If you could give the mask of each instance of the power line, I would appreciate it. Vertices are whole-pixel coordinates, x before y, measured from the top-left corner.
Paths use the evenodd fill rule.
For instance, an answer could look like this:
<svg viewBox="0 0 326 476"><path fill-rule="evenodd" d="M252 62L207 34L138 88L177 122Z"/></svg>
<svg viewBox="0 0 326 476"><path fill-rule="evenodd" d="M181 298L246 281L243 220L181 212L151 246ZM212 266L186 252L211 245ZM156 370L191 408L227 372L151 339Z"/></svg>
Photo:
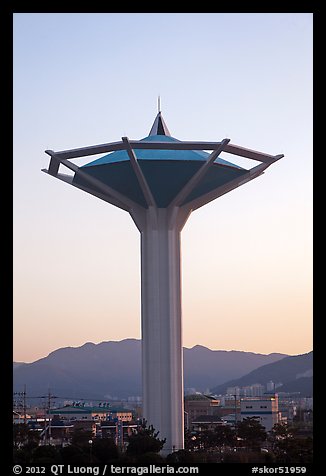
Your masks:
<svg viewBox="0 0 326 476"><path fill-rule="evenodd" d="M21 392L14 392L13 394L14 396L23 397L22 407L23 411L23 421L26 426L27 419L26 410L26 384L24 384L24 390ZM18 403L18 405L14 399L13 405L15 409L16 407L17 409L21 406L21 402Z"/></svg>
<svg viewBox="0 0 326 476"><path fill-rule="evenodd" d="M84 401L92 401L105 402L109 402L109 400L93 398L91 397L86 398L84 397L79 397L73 396L75 397L59 396L54 396L51 398L55 398L63 400ZM39 396L26 396L26 399L43 399L48 398L48 395L43 395ZM123 401L121 400L113 400L116 401ZM13 392L16 393L20 393L18 392Z"/></svg>
<svg viewBox="0 0 326 476"><path fill-rule="evenodd" d="M50 388L49 388L47 396L43 396L39 398L47 398L45 410L48 415L48 427L46 423L47 421L46 415L45 413L44 422L44 443L46 446L47 442L47 432L48 434L48 440L50 445L51 443L51 415L50 417L51 403L52 399L54 399L59 398L51 393Z"/></svg>

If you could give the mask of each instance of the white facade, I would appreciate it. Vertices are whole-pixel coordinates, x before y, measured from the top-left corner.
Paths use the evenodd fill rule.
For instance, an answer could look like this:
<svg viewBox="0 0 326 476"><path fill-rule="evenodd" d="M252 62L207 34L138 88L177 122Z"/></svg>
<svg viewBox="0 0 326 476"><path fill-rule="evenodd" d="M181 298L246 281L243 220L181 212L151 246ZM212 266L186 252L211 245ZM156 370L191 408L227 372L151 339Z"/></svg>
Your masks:
<svg viewBox="0 0 326 476"><path fill-rule="evenodd" d="M265 392L265 386L264 386L260 384L253 384L249 386L242 387L241 391L243 396L248 397L262 397Z"/></svg>
<svg viewBox="0 0 326 476"><path fill-rule="evenodd" d="M269 381L266 386L266 388L267 392L271 392L275 391L275 383L273 381Z"/></svg>
<svg viewBox="0 0 326 476"><path fill-rule="evenodd" d="M278 394L274 395L265 395L261 397L243 398L240 402L241 413L240 415L241 421L249 417L256 417L261 424L261 425L265 427L266 431L271 431L275 423L279 423Z"/></svg>
<svg viewBox="0 0 326 476"><path fill-rule="evenodd" d="M300 399L300 408L308 410L312 410L313 408L313 397L305 397Z"/></svg>
<svg viewBox="0 0 326 476"><path fill-rule="evenodd" d="M237 386L235 387L228 387L226 393L228 395L234 395L232 396L236 395L238 397L240 396L241 388Z"/></svg>

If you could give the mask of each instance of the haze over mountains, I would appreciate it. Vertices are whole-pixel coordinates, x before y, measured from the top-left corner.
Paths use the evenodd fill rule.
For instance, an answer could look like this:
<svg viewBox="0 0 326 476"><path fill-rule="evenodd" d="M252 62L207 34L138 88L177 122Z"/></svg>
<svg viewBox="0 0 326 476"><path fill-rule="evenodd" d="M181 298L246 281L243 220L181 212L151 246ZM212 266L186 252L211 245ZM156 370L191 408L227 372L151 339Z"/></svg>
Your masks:
<svg viewBox="0 0 326 476"><path fill-rule="evenodd" d="M70 347L58 349L47 356L32 363L14 363L14 391L21 391L25 383L30 396L44 395L50 388L52 393L67 398L108 398L112 397L123 398L141 395L141 341L136 339L126 339L118 342L112 341L97 344L87 343L80 347ZM236 379L265 364L275 362L287 356L283 354L275 353L267 355L248 352L211 350L203 346L198 345L192 348L184 348L184 382L185 388L189 387L201 391L214 387L231 379Z"/></svg>
<svg viewBox="0 0 326 476"><path fill-rule="evenodd" d="M277 389L278 392L299 392L304 396L313 396L313 351L308 353L295 356L288 356L276 362L264 365L243 376L238 379L228 381L221 385L212 388L212 393L222 394L226 392L227 387L241 387L248 386L254 383L259 383L265 386L268 381L272 381L277 384L281 384Z"/></svg>
<svg viewBox="0 0 326 476"><path fill-rule="evenodd" d="M241 376L262 365L280 360L286 356L285 354L273 353L268 355L248 352L234 351L211 350L201 345L197 345L191 348L184 348L184 384L185 388L189 387L193 387L200 391L206 390L216 386L216 382L224 383L225 381L230 380L231 375Z"/></svg>

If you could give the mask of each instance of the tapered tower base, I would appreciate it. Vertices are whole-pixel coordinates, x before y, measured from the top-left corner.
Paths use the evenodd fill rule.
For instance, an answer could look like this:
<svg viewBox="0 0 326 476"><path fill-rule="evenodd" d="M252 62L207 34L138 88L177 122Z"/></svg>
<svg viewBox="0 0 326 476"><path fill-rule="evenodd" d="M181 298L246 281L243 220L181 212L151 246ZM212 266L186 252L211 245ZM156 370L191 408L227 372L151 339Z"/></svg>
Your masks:
<svg viewBox="0 0 326 476"><path fill-rule="evenodd" d="M147 422L160 432L158 437L167 438L162 453L167 454L184 448L183 370L182 332L181 319L181 282L180 259L180 233L188 215L176 207L172 209L150 207L142 215L140 224L141 238L141 289L142 311L142 351L143 415Z"/></svg>

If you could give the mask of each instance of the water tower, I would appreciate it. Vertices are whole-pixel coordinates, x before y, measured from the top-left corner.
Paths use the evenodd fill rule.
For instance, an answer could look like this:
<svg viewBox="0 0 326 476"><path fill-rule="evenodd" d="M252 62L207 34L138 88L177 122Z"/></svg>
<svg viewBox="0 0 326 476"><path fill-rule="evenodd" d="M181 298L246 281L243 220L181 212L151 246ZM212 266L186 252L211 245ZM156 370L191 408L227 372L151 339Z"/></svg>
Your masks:
<svg viewBox="0 0 326 476"><path fill-rule="evenodd" d="M284 155L270 155L231 144L229 138L216 142L182 141L172 137L159 110L148 136L140 140L129 140L126 136L120 141L75 149L54 152L50 150L44 151L51 157L48 169L43 171L129 213L141 234L141 308L143 415L166 440L164 450L166 454L184 448L183 370L181 310L180 237L181 231L191 213L209 202L259 176L273 163ZM218 157L222 152L251 159L260 163L249 170ZM102 157L79 167L69 160L98 154L107 154ZM64 174L58 171L61 165L71 170L74 174Z"/></svg>

